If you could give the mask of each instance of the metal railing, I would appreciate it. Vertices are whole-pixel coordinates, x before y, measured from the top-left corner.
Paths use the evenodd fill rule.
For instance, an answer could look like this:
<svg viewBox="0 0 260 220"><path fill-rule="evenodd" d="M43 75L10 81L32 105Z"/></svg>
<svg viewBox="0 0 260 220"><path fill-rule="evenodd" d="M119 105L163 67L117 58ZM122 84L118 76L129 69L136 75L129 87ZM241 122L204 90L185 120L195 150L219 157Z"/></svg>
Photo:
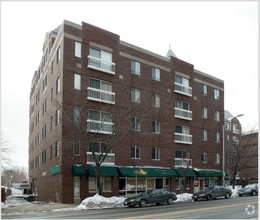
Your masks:
<svg viewBox="0 0 260 220"><path fill-rule="evenodd" d="M104 156L103 157L106 155L101 155L101 154L102 153L98 152L93 153L95 154L95 157L94 156L92 153L93 152L86 152L87 156L87 164L95 164L95 158L96 157L100 157ZM113 153L108 153L105 158L102 164L107 165L115 165L115 154Z"/></svg>
<svg viewBox="0 0 260 220"><path fill-rule="evenodd" d="M182 158L175 158L175 167L190 167L188 168L192 167L192 159Z"/></svg>
<svg viewBox="0 0 260 220"><path fill-rule="evenodd" d="M111 62L108 62L98 58L94 57L93 57L89 55L88 58L88 68L90 68L102 71L107 73L112 74L114 75L115 73L115 63Z"/></svg>
<svg viewBox="0 0 260 220"><path fill-rule="evenodd" d="M175 133L175 143L191 144L192 144L192 135L180 133Z"/></svg>
<svg viewBox="0 0 260 220"><path fill-rule="evenodd" d="M192 120L192 111L187 110L179 108L176 108L175 106L175 117L189 120Z"/></svg>
<svg viewBox="0 0 260 220"><path fill-rule="evenodd" d="M185 86L181 84L175 82L174 85L175 83L175 92L178 93L189 96L192 96L192 88L190 87Z"/></svg>
<svg viewBox="0 0 260 220"><path fill-rule="evenodd" d="M91 100L107 103L111 104L115 104L115 93L103 90L101 90L94 88L89 87L87 88L88 92L88 99Z"/></svg>
<svg viewBox="0 0 260 220"><path fill-rule="evenodd" d="M88 119L87 120L87 131L96 133L111 134L113 133L113 123L111 122L99 121Z"/></svg>

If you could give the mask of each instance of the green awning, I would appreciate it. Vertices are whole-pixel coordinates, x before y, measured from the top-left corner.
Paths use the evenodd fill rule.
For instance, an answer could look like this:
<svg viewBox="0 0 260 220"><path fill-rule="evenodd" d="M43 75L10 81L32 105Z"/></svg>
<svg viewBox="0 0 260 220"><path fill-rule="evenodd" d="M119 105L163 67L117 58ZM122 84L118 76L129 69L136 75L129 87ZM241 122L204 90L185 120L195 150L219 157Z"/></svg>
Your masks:
<svg viewBox="0 0 260 220"><path fill-rule="evenodd" d="M192 168L187 168L179 167L181 168L176 168L176 170L180 177L192 177L197 176L195 172Z"/></svg>
<svg viewBox="0 0 260 220"><path fill-rule="evenodd" d="M218 170L206 169L198 169L200 170L195 170L195 171L197 175L197 176L202 177L222 177L223 175L223 174L222 170Z"/></svg>
<svg viewBox="0 0 260 220"><path fill-rule="evenodd" d="M72 175L75 176L81 176L86 175L86 171L82 164L73 164L72 169Z"/></svg>
<svg viewBox="0 0 260 220"><path fill-rule="evenodd" d="M52 167L51 166L50 171L51 175L55 175L61 173L61 165L57 165Z"/></svg>
<svg viewBox="0 0 260 220"><path fill-rule="evenodd" d="M118 176L117 167L115 166L100 166L99 169L99 175L102 176ZM88 165L87 168L87 175L90 176L96 176L96 171L94 166L92 165Z"/></svg>
<svg viewBox="0 0 260 220"><path fill-rule="evenodd" d="M142 177L140 176L147 177L165 177L178 176L178 175L174 169L170 168L150 168L144 167L146 168L140 167L119 167L119 174L120 176L135 177L135 176Z"/></svg>

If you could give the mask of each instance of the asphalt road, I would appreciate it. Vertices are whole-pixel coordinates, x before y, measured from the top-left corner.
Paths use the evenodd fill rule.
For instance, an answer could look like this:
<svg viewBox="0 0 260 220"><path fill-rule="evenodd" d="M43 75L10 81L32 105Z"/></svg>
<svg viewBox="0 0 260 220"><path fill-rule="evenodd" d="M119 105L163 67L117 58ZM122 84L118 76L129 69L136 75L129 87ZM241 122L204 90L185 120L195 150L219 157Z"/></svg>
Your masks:
<svg viewBox="0 0 260 220"><path fill-rule="evenodd" d="M21 214L17 214L2 216L2 219L121 219L119 220L128 219L258 219L258 196L254 197L241 197L226 199L220 199L208 201L201 201L190 203L178 203L171 205L150 206L143 208L124 208L108 209L92 210L70 211L41 212L33 212Z"/></svg>

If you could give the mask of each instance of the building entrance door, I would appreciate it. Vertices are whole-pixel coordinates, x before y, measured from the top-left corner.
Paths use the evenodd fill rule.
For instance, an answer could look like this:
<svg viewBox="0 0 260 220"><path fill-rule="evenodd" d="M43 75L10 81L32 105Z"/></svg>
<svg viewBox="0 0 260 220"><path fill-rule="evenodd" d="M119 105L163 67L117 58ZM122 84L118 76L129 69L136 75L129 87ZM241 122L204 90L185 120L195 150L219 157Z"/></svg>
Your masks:
<svg viewBox="0 0 260 220"><path fill-rule="evenodd" d="M76 203L76 204L81 202L80 195L80 178L79 176L75 176L74 179L74 203Z"/></svg>

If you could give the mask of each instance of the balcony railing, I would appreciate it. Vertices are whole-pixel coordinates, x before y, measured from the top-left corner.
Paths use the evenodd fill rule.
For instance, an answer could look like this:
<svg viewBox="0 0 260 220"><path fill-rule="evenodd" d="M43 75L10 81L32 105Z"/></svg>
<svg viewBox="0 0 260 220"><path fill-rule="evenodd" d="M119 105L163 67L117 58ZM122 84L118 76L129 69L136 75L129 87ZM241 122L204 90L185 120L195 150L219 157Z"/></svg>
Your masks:
<svg viewBox="0 0 260 220"><path fill-rule="evenodd" d="M102 164L109 165L115 165L115 154L113 153L108 153ZM87 155L87 164L95 164L94 155L93 156L92 152L88 152L86 153ZM95 152L95 156L98 157L102 157L101 153L97 152Z"/></svg>
<svg viewBox="0 0 260 220"><path fill-rule="evenodd" d="M175 143L191 144L192 144L192 135L180 133L175 133Z"/></svg>
<svg viewBox="0 0 260 220"><path fill-rule="evenodd" d="M99 121L88 119L87 120L87 131L96 133L111 134L113 133L113 123L111 122Z"/></svg>
<svg viewBox="0 0 260 220"><path fill-rule="evenodd" d="M192 111L187 110L179 108L175 108L175 117L178 118L189 120L192 120Z"/></svg>
<svg viewBox="0 0 260 220"><path fill-rule="evenodd" d="M115 63L105 61L101 59L94 57L93 57L89 55L88 58L88 68L90 68L104 72L115 75Z"/></svg>
<svg viewBox="0 0 260 220"><path fill-rule="evenodd" d="M175 167L187 167L191 168L192 166L192 159L182 158L175 158Z"/></svg>
<svg viewBox="0 0 260 220"><path fill-rule="evenodd" d="M88 98L89 100L93 100L95 101L107 103L111 104L115 104L115 93L102 90L97 89L89 87L87 88L88 92Z"/></svg>
<svg viewBox="0 0 260 220"><path fill-rule="evenodd" d="M181 84L175 82L174 85L175 83L175 92L178 93L188 96L192 96L192 88L190 87L185 86Z"/></svg>

